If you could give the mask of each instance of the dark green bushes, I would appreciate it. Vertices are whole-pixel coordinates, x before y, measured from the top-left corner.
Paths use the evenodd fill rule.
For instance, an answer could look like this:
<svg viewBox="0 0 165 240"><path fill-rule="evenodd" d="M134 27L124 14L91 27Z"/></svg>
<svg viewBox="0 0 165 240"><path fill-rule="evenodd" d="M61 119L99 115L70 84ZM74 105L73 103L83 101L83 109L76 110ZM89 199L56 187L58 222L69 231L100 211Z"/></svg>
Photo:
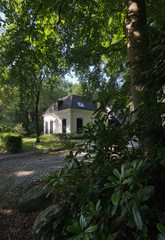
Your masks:
<svg viewBox="0 0 165 240"><path fill-rule="evenodd" d="M96 116L94 124L88 125L84 129L84 136L86 140L84 144L79 145L79 150L75 153L71 152L66 158L66 167L59 171L51 173L46 179L47 183L56 198L59 199L63 206L63 214L50 220L44 219L38 230L43 239L80 240L87 240L91 239L98 240L157 240L165 239L165 220L164 216L165 208L164 206L165 196L163 189L165 188L165 162L164 160L165 150L157 146L146 156L138 149L132 148L129 152L127 146L128 141L136 132L130 128L132 127L128 124L121 126L109 126L107 115L102 116L99 111ZM83 159L79 162L77 157L79 153L84 153Z"/></svg>
<svg viewBox="0 0 165 240"><path fill-rule="evenodd" d="M22 136L18 134L12 133L5 133L1 135L2 142L4 146L5 150L9 151L13 153L17 153L20 152L20 151L22 147Z"/></svg>

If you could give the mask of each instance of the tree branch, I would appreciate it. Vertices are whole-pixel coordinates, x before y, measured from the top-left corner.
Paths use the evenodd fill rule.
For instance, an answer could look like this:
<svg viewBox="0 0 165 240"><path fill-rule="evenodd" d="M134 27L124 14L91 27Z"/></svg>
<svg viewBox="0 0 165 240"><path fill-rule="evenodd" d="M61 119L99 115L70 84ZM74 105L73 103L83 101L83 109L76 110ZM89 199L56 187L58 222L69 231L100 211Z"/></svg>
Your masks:
<svg viewBox="0 0 165 240"><path fill-rule="evenodd" d="M40 10L42 7L42 3L40 3L36 13L32 21L32 23L29 34L29 41L30 43L30 38L33 28L34 24L36 20Z"/></svg>
<svg viewBox="0 0 165 240"><path fill-rule="evenodd" d="M61 22L61 17L62 5L61 5L59 9L59 19L57 23L58 26Z"/></svg>

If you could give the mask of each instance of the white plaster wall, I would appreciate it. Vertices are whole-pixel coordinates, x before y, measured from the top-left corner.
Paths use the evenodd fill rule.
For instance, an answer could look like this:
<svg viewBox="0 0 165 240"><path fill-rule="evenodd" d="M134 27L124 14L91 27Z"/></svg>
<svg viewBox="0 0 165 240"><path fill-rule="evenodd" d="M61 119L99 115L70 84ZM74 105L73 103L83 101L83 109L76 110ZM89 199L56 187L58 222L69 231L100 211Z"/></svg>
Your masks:
<svg viewBox="0 0 165 240"><path fill-rule="evenodd" d="M71 116L70 109L65 109L67 110L62 110L55 113L51 115L44 115L43 118L44 130L44 134L46 134L46 122L48 122L48 134L50 134L50 121L53 121L53 133L62 133L62 120L65 119L66 119L66 132L69 133L71 132Z"/></svg>
<svg viewBox="0 0 165 240"><path fill-rule="evenodd" d="M71 132L73 133L77 131L77 118L79 118L83 119L83 126L84 126L89 122L93 121L94 116L91 114L95 113L93 111L81 110L75 109L71 109L71 118L72 116L71 125Z"/></svg>
<svg viewBox="0 0 165 240"><path fill-rule="evenodd" d="M44 134L46 134L46 122L48 122L48 134L50 134L50 121L53 121L53 131L54 133L55 125L55 116L47 115L45 115L43 119L43 122Z"/></svg>
<svg viewBox="0 0 165 240"><path fill-rule="evenodd" d="M70 114L70 109L66 109L64 110L58 111L58 115L56 115L56 120L57 118L56 122L56 126L55 133L62 133L62 120L65 119L66 119L66 133L70 133L71 131L71 120L70 122L71 118L70 116L71 112Z"/></svg>
<svg viewBox="0 0 165 240"><path fill-rule="evenodd" d="M50 134L50 121L53 121L53 133L62 133L62 120L65 119L66 119L66 132L69 133L75 133L77 130L77 118L79 118L83 119L83 126L84 126L89 122L93 121L94 116L92 115L93 113L93 111L80 110L76 109L67 109L56 112L52 115L44 115L44 119L43 117L44 123L44 134L46 134L46 122L48 122L48 134Z"/></svg>

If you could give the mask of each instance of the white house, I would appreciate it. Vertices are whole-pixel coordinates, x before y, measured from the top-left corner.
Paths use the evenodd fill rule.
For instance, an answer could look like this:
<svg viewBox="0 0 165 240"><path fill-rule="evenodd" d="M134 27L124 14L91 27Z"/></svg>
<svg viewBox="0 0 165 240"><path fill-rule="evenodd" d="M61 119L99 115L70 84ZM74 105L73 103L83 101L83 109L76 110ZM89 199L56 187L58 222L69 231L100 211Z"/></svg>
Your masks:
<svg viewBox="0 0 165 240"><path fill-rule="evenodd" d="M73 95L69 95L53 103L46 111L43 115L44 127L44 134L63 133L74 133L78 131L83 126L84 126L93 119L93 115L94 111L96 111L97 107L97 103L90 102L86 102L82 101L82 97L81 96Z"/></svg>

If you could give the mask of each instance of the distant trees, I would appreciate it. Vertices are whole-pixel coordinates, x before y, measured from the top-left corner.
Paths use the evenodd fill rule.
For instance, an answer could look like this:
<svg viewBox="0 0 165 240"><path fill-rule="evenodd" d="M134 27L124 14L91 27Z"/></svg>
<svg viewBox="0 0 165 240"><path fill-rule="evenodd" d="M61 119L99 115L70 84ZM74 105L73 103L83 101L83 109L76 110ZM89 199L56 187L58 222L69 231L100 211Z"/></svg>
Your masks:
<svg viewBox="0 0 165 240"><path fill-rule="evenodd" d="M49 38L45 36L45 30L38 27L38 21L36 21L37 15L36 10L39 11L34 4L30 6L24 2L20 3L19 1L11 2L9 5L7 1L4 1L1 7L6 16L4 22L4 26L6 23L6 28L4 32L0 37L0 44L1 48L0 57L0 71L3 72L3 69L7 69L5 77L1 74L2 84L5 82L6 86L17 88L19 96L18 95L19 102L17 112L17 121L22 122L24 127L30 132L29 126L29 120L35 122L35 124L37 139L40 134L39 119L39 103L42 89L51 89L55 88L59 89L61 84L61 76L65 71L65 67L59 67L64 63L59 54L60 52L61 44L58 44L58 38L54 34L53 39L49 34ZM56 40L56 46L52 45Z"/></svg>

